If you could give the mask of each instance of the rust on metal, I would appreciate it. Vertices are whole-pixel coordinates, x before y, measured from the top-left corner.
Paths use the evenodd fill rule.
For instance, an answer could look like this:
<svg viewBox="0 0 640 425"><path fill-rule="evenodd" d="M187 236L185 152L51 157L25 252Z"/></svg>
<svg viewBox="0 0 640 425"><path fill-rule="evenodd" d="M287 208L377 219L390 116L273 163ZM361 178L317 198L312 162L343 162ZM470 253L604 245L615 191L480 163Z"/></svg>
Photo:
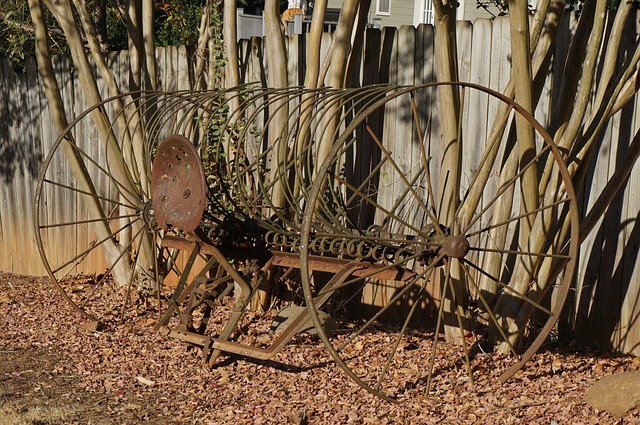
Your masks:
<svg viewBox="0 0 640 425"><path fill-rule="evenodd" d="M185 137L178 135L171 135L161 142L154 158L151 179L152 205L155 217L160 228L165 229L170 225L185 231L192 231L198 227L202 218L206 200L206 185L203 167L194 145Z"/></svg>
<svg viewBox="0 0 640 425"><path fill-rule="evenodd" d="M377 263L371 263L360 261L344 259L334 257L316 256L309 256L309 270L336 273L348 264L357 264L359 267L353 271L352 276L362 277L364 276L372 278L397 280L398 281L405 281L415 276L415 272L408 269L396 266L390 267ZM273 265L283 267L289 267L300 268L300 254L278 251L272 251L274 258Z"/></svg>
<svg viewBox="0 0 640 425"><path fill-rule="evenodd" d="M460 235L453 235L445 238L442 248L444 252L448 257L453 258L457 258L459 259L465 257L469 250L470 246L469 242L464 236Z"/></svg>

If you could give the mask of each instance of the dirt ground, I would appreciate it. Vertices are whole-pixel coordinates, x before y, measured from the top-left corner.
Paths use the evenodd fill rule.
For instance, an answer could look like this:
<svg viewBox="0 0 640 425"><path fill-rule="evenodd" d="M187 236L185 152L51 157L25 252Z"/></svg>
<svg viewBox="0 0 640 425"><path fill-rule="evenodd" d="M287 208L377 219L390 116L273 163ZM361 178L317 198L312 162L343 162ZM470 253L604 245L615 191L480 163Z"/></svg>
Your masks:
<svg viewBox="0 0 640 425"><path fill-rule="evenodd" d="M397 403L388 403L368 394L350 381L330 359L320 342L310 340L289 346L270 363L229 358L211 371L200 367L199 352L152 330L150 316L141 311L128 317L123 323L96 331L87 326L82 317L65 302L47 279L0 273L0 424L132 424L145 422L211 424L342 424L517 423L540 424L640 424L640 413L637 409L620 418L593 410L584 401L585 392L596 380L613 373L640 369L639 359L574 347L555 347L539 354L507 384L498 383L499 368L493 368L490 355L475 367L479 372L474 384L470 384L462 367L444 371L435 378L433 390L428 395L419 385L405 392Z"/></svg>

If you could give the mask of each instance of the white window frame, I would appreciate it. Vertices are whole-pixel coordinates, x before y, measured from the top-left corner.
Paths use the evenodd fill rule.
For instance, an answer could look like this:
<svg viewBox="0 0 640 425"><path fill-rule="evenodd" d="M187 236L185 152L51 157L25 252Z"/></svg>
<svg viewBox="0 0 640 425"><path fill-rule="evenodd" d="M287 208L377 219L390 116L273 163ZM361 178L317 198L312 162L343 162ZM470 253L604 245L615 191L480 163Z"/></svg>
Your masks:
<svg viewBox="0 0 640 425"><path fill-rule="evenodd" d="M391 1L393 0L377 0L376 3L376 15L390 16L391 6ZM388 6L388 10L381 10L381 6L383 2L387 1Z"/></svg>
<svg viewBox="0 0 640 425"><path fill-rule="evenodd" d="M416 0L414 4L414 25L425 24L434 24L433 0Z"/></svg>

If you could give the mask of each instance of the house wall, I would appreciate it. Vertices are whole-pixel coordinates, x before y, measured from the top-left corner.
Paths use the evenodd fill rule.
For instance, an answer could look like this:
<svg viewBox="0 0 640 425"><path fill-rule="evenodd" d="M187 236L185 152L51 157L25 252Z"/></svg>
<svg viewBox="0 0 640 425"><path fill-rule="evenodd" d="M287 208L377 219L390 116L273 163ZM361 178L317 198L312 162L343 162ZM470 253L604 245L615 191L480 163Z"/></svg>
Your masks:
<svg viewBox="0 0 640 425"><path fill-rule="evenodd" d="M403 25L414 25L414 0L390 0L390 11L389 15L376 14L375 12L377 8L377 0L372 0L371 8L369 13L368 22L373 25L375 20L380 19L380 27L399 27ZM342 6L342 0L328 0L328 8L333 8L340 9Z"/></svg>
<svg viewBox="0 0 640 425"><path fill-rule="evenodd" d="M459 2L460 4L457 11L457 20L464 20L473 22L477 19L482 18L490 18L499 15L500 11L497 7L494 6L488 7L488 11L482 8L478 8L475 0L464 0Z"/></svg>
<svg viewBox="0 0 640 425"><path fill-rule="evenodd" d="M372 0L371 9L369 16L369 23L374 25L374 20L380 19L381 27L393 26L398 28L403 25L412 25L417 26L420 22L417 21L420 7L418 3L421 0L390 0L390 15L380 15L375 13L378 0ZM488 12L481 8L476 8L476 0L460 0L457 15L458 20L474 21L479 18L490 18L494 16L498 16L499 10L494 7L490 8ZM329 0L328 7L339 9L342 7L342 0Z"/></svg>
<svg viewBox="0 0 640 425"><path fill-rule="evenodd" d="M372 0L371 10L369 16L369 22L374 24L374 19L380 19L381 27L386 27L390 26L399 27L403 25L413 25L414 0L390 0L390 15L375 14L377 0Z"/></svg>

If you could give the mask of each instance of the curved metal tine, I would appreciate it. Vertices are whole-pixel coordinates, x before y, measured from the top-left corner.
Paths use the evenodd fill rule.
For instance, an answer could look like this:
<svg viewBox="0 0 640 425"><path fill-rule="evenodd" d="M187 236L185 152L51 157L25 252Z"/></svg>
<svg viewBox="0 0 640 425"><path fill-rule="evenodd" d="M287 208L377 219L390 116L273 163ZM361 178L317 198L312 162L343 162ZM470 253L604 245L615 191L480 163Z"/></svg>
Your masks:
<svg viewBox="0 0 640 425"><path fill-rule="evenodd" d="M298 155L301 165L300 171L305 171L299 175L304 176L305 180L298 182L301 190L306 192L312 181L314 166L313 164L314 156L312 155L314 142L316 139L315 135L320 124L321 113L327 109L323 106L328 103L330 99L336 96L337 90L330 87L324 87L311 90L305 93L299 106L300 110L301 124L300 126L302 130L297 136L296 141L298 152L300 152L304 149L308 155Z"/></svg>
<svg viewBox="0 0 640 425"><path fill-rule="evenodd" d="M343 185L331 185L327 186L326 196L320 200L320 209L325 212L323 216L318 217L319 221L327 228L334 229L335 233L351 234L354 232L360 233L361 230L358 224L351 221L351 217L348 211L348 205L345 204L345 195L344 190L350 188ZM342 151L346 151L349 147L345 147ZM337 183L342 183L340 179ZM347 144L350 147L352 143ZM355 141L355 138L350 141ZM327 218L324 220L321 218Z"/></svg>
<svg viewBox="0 0 640 425"><path fill-rule="evenodd" d="M305 112L305 116L308 117L308 138L300 142L306 144L305 148L307 153L304 158L304 162L301 166L306 171L305 175L308 182L308 186L303 182L300 184L305 200L308 196L307 191L313 181L316 168L318 164L315 164L317 156L316 151L318 144L324 137L324 133L327 128L322 125L323 121L323 114L330 110L329 106L339 100L339 92L332 88L317 94L314 102L309 102L308 107L309 112Z"/></svg>
<svg viewBox="0 0 640 425"><path fill-rule="evenodd" d="M145 146L149 143L146 129L145 116L148 103L155 103L160 96L160 92L146 92L143 101L138 98L126 104L114 120L121 134L119 138L115 126L111 125L108 136L117 144L121 154L116 156L118 162L124 165L124 167L117 167L116 171L121 169L125 174L119 178L112 179L123 196L132 196L134 200L150 199L148 182L142 181L140 177L148 179L147 172L132 172L132 168L141 165L150 169L150 157L145 157ZM113 175L109 152L105 151L105 155L107 159L108 175ZM124 185L121 179L125 180L129 185ZM135 189L133 194L129 188ZM110 149L106 145L104 149Z"/></svg>
<svg viewBox="0 0 640 425"><path fill-rule="evenodd" d="M530 210L528 212L515 216L509 218L498 223L491 224L484 227L476 231L465 234L467 238L475 236L493 229L499 227L515 222L530 215L536 214L569 202L571 201L567 198L562 199L545 205L536 209Z"/></svg>
<svg viewBox="0 0 640 425"><path fill-rule="evenodd" d="M281 102L276 111L269 110L266 116L268 117L260 138L265 138L267 130L271 121L277 114L281 110L288 105L290 97L292 94L291 90L277 90L273 89L252 96L243 102L238 110L239 120L246 121L238 135L238 140L243 140L249 130L251 132L251 126L246 124L254 122L275 103ZM236 197L241 205L248 210L255 210L255 200L246 196L251 192L246 190L245 186L240 186ZM244 185L244 177L252 170L247 170L247 173L243 173L244 167L238 165L238 158L231 162L233 175L231 179L240 185ZM267 147L267 152L261 152L262 157L267 158L269 152L275 152L279 146L277 141ZM247 117L243 117L244 111L248 110L250 106L254 106L259 104L251 114ZM257 184L261 189L261 193L267 194L261 180L258 180ZM268 198L266 195L259 199L264 203ZM261 103L253 102L252 100L260 101Z"/></svg>
<svg viewBox="0 0 640 425"><path fill-rule="evenodd" d="M318 102L314 102L313 108L320 111L324 118L323 122L335 120L337 123L334 134L326 136L325 132L329 129L328 126L323 126L316 119L316 126L310 140L318 146L320 141L329 139L338 140L337 136L352 114L360 104L352 103L347 106L348 102L356 95L361 95L360 101L366 104L372 102L371 97L378 98L377 91L357 89L335 90L328 93L322 93L322 97ZM316 155L316 149L312 149L307 157L307 166L309 170L313 169L311 162ZM331 116L326 114L327 111L331 111ZM330 208L325 210L330 212Z"/></svg>
<svg viewBox="0 0 640 425"><path fill-rule="evenodd" d="M288 227L295 227L295 223L287 215L287 213L293 213L300 217L302 211L298 196L294 192L294 184L282 184L290 180L289 172L296 174L295 162L292 162L291 157L297 150L294 137L295 131L290 132L288 126L284 126L281 133L273 143L274 148L273 150L280 162L276 167L275 175L269 183L263 190L269 190L280 184L286 207L286 213L272 204L271 197L265 195L265 200L276 216L284 223L288 223ZM292 92L286 92L281 105L276 111L269 111L275 115L284 107L289 107L292 98L298 98L304 92L300 91ZM297 115L297 108L287 109L290 112L287 118L288 122L294 122Z"/></svg>
<svg viewBox="0 0 640 425"><path fill-rule="evenodd" d="M233 181L233 171L229 168L234 165L231 146L232 140L232 133L236 128L236 123L242 120L242 115L245 109L239 108L228 113L225 105L231 100L241 98L243 94L241 90L251 90L250 86L240 86L242 87L227 90L220 92L220 96L211 97L206 105L206 109L208 116L203 125L207 127L212 120L222 117L223 121L218 125L228 136L220 135L220 139L214 143L211 160L216 164L218 176L217 184L220 184L227 193L235 192L228 184ZM226 208L230 206L237 211L241 211L244 209L237 206L244 200L235 196L230 196L225 198L225 203L218 201L217 196L209 196L210 205L217 206L218 213L226 213ZM249 97L259 100L261 99L262 90L258 90L258 94L253 94Z"/></svg>
<svg viewBox="0 0 640 425"><path fill-rule="evenodd" d="M346 224L341 224L341 221L348 219L348 216L342 208L343 199L339 192L330 188L328 193L332 197L320 199L317 206L318 210L323 212L322 216L317 218L317 225L332 229L337 233L350 233L348 229L356 226ZM343 100L342 96L335 96L329 99L325 99L325 103L322 108L334 111L330 116L325 115L325 120L336 119L340 120L341 112L339 106ZM332 135L324 135L329 128L328 126L320 128L320 132L314 133L312 141L315 141L314 149L311 150L310 155L317 158L317 147L322 140L335 140L340 129L337 127ZM342 212L336 216L335 208ZM349 147L342 147L343 151ZM313 171L315 174L315 168L311 168ZM324 176L320 176L316 178L324 178ZM347 145L350 146L353 141ZM321 218L327 218L323 221ZM342 157L339 154L338 158Z"/></svg>
<svg viewBox="0 0 640 425"><path fill-rule="evenodd" d="M353 191L359 195L361 199L377 209L387 216L395 219L399 223L416 232L416 234L420 234L421 230L412 225L405 220L395 215L390 211L381 206L375 201L368 196L361 192L358 192L356 188L344 180L337 176L333 175L334 180L335 180L342 184L350 190Z"/></svg>
<svg viewBox="0 0 640 425"><path fill-rule="evenodd" d="M255 172L249 168L245 169L244 165L239 162L245 160L248 151L246 141L247 131L258 123L265 119L267 106L265 98L268 92L260 89L250 94L241 102L232 115L227 117L224 127L228 135L225 139L222 154L226 156L217 160L227 168L221 172L228 177L221 176L223 182L234 186L230 189L230 197L227 201L244 213L255 212L256 208L256 200L251 197L251 193L262 202L261 194L255 192L256 188L248 185L252 184L259 185L259 176L257 183L252 177ZM256 139L260 144L265 137L266 124L262 132ZM268 152L261 152L254 162L257 166L261 154L265 158ZM233 154L234 149L243 151L245 156ZM239 131L238 135L232 135L231 131ZM240 128L235 127L238 123L242 124ZM249 110L252 105L255 110ZM267 149L272 150L271 145ZM252 183L247 182L248 178ZM236 144L235 148L231 144Z"/></svg>
<svg viewBox="0 0 640 425"><path fill-rule="evenodd" d="M142 149L151 154L150 148L158 143L157 138L163 138L162 129L175 120L167 118L175 115L180 107L171 106L179 104L184 105L187 100L188 92L168 92L158 91L156 92L145 92L141 97L131 100L121 112L125 115L126 125L124 132L126 138L121 138L130 142L134 141L134 134L138 134L138 137L142 137L143 144ZM193 93L192 98L197 96ZM164 137L168 136L170 134L165 134Z"/></svg>
<svg viewBox="0 0 640 425"><path fill-rule="evenodd" d="M384 88L387 92L387 95L382 99L377 102L373 102L364 109L361 114L362 116L366 116L374 111L381 106L391 98L397 97L410 91L411 89L400 87L391 87L387 86ZM352 132L356 130L357 126L361 124L363 120L356 120L348 125L346 129L343 133L344 135L335 143L341 147L341 149L344 149L344 145L347 140L346 137Z"/></svg>
<svg viewBox="0 0 640 425"><path fill-rule="evenodd" d="M360 103L353 103L350 109L343 115L342 124L350 130L344 130L337 143L342 145L341 149L336 158L348 157L350 152L357 146L361 136L358 136L359 127L372 111L358 119L350 120L350 113L357 110L363 111L367 111L375 106L380 104L380 100L384 98L384 94L396 88L385 86L378 90L373 90L369 93L360 91L354 91L349 95L360 95ZM346 208L348 206L339 190L330 190L334 205L339 208L338 214L342 220L347 219L349 215ZM361 230L359 225L355 223L344 222L341 227L348 229ZM339 223L334 218L333 223ZM370 176L374 172L370 171Z"/></svg>
<svg viewBox="0 0 640 425"><path fill-rule="evenodd" d="M323 92L321 100L323 107L319 108L322 111L335 109L334 114L329 118L334 119L338 119L338 128L342 128L362 104L367 104L373 102L373 99L379 97L379 88L375 90L367 88L333 90L330 92ZM318 134L317 128L311 132L310 142L321 139L325 129ZM319 126L319 120L310 113L305 112L300 115L307 117L311 120L315 120ZM311 155L306 155L307 166L309 170L313 169L310 163L312 159ZM308 105L308 110L318 110L318 104ZM300 185L306 199L306 189L301 181ZM337 103L340 108L330 108L332 103ZM309 125L310 130L312 125L311 121ZM297 170L303 170L300 166ZM311 149L306 152L313 152ZM357 98L357 103L353 100ZM297 173L301 176L303 173ZM320 133L320 137L316 136Z"/></svg>

